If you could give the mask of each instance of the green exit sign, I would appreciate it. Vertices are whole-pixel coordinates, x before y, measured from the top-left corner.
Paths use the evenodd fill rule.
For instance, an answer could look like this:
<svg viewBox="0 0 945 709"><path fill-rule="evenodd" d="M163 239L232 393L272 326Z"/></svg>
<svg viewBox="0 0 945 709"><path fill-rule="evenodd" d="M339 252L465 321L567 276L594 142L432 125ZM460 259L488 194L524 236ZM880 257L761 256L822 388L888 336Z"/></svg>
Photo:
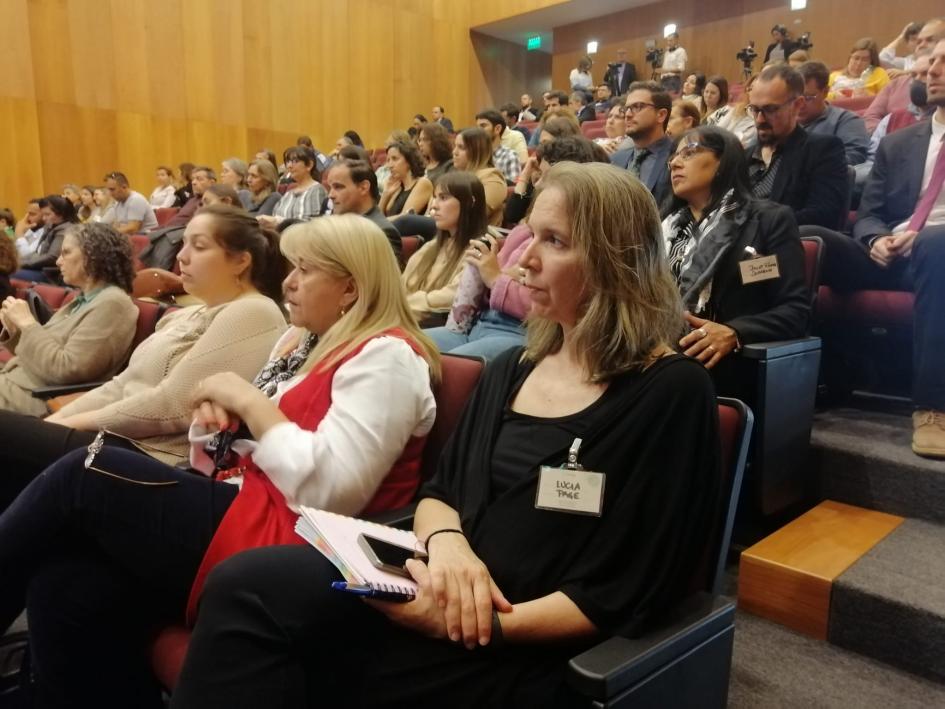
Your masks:
<svg viewBox="0 0 945 709"><path fill-rule="evenodd" d="M541 47L541 36L528 37L526 46L528 51L539 50Z"/></svg>

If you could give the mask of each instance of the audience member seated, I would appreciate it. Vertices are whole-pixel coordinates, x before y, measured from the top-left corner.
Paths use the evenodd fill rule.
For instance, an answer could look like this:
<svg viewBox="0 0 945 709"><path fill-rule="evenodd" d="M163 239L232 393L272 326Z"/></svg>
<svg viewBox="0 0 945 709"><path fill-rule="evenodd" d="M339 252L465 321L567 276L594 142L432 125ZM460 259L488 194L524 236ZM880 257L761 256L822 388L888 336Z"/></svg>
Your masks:
<svg viewBox="0 0 945 709"><path fill-rule="evenodd" d="M698 106L691 102L681 99L674 102L666 128L666 135L675 140L690 130L699 126L702 120L702 114Z"/></svg>
<svg viewBox="0 0 945 709"><path fill-rule="evenodd" d="M534 155L530 157L522 174L516 184L513 192L509 197L505 210L504 224L517 224L524 219L533 200L535 188L539 185L542 176L553 165L562 161L579 163L602 162L609 162L608 153L595 143L582 136L566 136L540 145Z"/></svg>
<svg viewBox="0 0 945 709"><path fill-rule="evenodd" d="M71 202L76 212L78 212L78 210L81 205L80 188L74 184L70 183L63 186L61 196Z"/></svg>
<svg viewBox="0 0 945 709"><path fill-rule="evenodd" d="M59 256L65 234L78 221L72 202L58 195L48 195L41 209L44 227L43 232L33 251L26 255L21 255L19 269L12 277L22 280L41 282L49 282L53 280L42 270L54 267Z"/></svg>
<svg viewBox="0 0 945 709"><path fill-rule="evenodd" d="M527 143L531 135L531 131L524 126L519 124L519 109L515 104L510 102L500 107L500 113L505 121L508 129L520 133L525 142L526 158L527 160ZM514 136L509 139L514 141Z"/></svg>
<svg viewBox="0 0 945 709"><path fill-rule="evenodd" d="M873 168L865 185L852 238L824 230L822 236L825 241L824 283L839 291L866 289L906 290L915 293L913 355L913 452L923 456L945 459L945 370L941 365L945 342L940 317L945 305L945 222L945 152L942 148L945 131L945 40L935 46L928 75L928 102L937 108L933 118L890 134L881 142Z"/></svg>
<svg viewBox="0 0 945 709"><path fill-rule="evenodd" d="M176 201L176 187L174 183L174 174L171 168L164 166L159 166L156 171L156 177L157 185L150 195L149 202L153 209L173 207Z"/></svg>
<svg viewBox="0 0 945 709"><path fill-rule="evenodd" d="M703 90L704 124L709 125L718 125L734 108L728 105L729 101L729 90L727 78L720 75L713 75L707 79Z"/></svg>
<svg viewBox="0 0 945 709"><path fill-rule="evenodd" d="M112 172L105 176L105 186L111 196L115 201L114 211L115 215L114 228L122 233L129 234L143 233L155 229L158 225L153 209L144 196L130 188L127 177L122 172Z"/></svg>
<svg viewBox="0 0 945 709"><path fill-rule="evenodd" d="M540 117L542 113L541 109L533 105L532 97L528 94L522 94L520 101L519 121L532 122L537 121Z"/></svg>
<svg viewBox="0 0 945 709"><path fill-rule="evenodd" d="M220 183L229 186L238 194L241 206L248 209L252 202L252 193L246 188L246 177L248 173L248 166L244 161L235 157L225 159L221 164L221 171L219 177Z"/></svg>
<svg viewBox="0 0 945 709"><path fill-rule="evenodd" d="M185 203L171 219L166 222L163 229L168 229L185 227L202 205L202 197L207 190L217 182L216 172L207 166L196 166L190 171L191 179L190 199Z"/></svg>
<svg viewBox="0 0 945 709"><path fill-rule="evenodd" d="M603 78L603 82L609 85L610 89L612 95L617 97L624 96L629 89L629 86L636 81L636 70L634 64L627 62L627 50L623 48L616 49L616 61L609 63Z"/></svg>
<svg viewBox="0 0 945 709"><path fill-rule="evenodd" d="M285 328L285 318L278 304L282 302L281 283L287 272L275 233L261 229L255 220L231 207L207 207L188 224L185 245L178 256L186 290L204 303L165 314L158 322L156 332L135 349L126 369L107 383L87 393L44 420L0 413L0 429L19 445L0 447L0 509L4 509L23 486L66 452L90 445L99 430L107 430L109 443L139 450L163 462L175 464L188 459L187 429L191 419L191 399L195 387L208 375L228 371L251 381Z"/></svg>
<svg viewBox="0 0 945 709"><path fill-rule="evenodd" d="M194 163L184 162L179 164L180 177L175 194L176 197L174 206L178 207L182 207L193 197L192 188L192 172L195 167Z"/></svg>
<svg viewBox="0 0 945 709"><path fill-rule="evenodd" d="M908 22L898 36L888 45L879 52L879 57L882 67L889 70L895 70L907 72L911 70L916 58L915 52L918 42L918 35L923 25L917 22Z"/></svg>
<svg viewBox="0 0 945 709"><path fill-rule="evenodd" d="M405 267L402 278L407 294L407 302L418 319L428 319L432 314L446 314L452 305L464 266L463 256L472 240L484 237L488 226L485 194L482 183L472 172L458 170L443 176L437 184L433 204L437 235L412 255Z"/></svg>
<svg viewBox="0 0 945 709"><path fill-rule="evenodd" d="M315 160L314 164L317 169L319 174L323 174L332 162L330 157L327 156L315 147L311 138L306 135L298 136L296 143L297 147L308 148L315 156Z"/></svg>
<svg viewBox="0 0 945 709"><path fill-rule="evenodd" d="M397 142L411 143L411 137L407 132L399 130L393 130L390 134L385 142L385 151ZM377 177L379 190L383 193L390 175L390 168L386 160L379 166L375 172Z"/></svg>
<svg viewBox="0 0 945 709"><path fill-rule="evenodd" d="M834 135L842 141L845 151L846 161L849 166L856 166L866 161L869 147L869 139L863 119L854 112L827 103L829 69L821 62L807 62L796 69L805 81L804 100L799 109L798 122L808 134Z"/></svg>
<svg viewBox="0 0 945 709"><path fill-rule="evenodd" d="M328 180L329 196L332 202L333 214L354 214L362 216L370 220L382 230L396 256L400 256L402 247L400 234L397 228L386 219L378 207L380 197L375 175L369 162L363 161L344 160L333 164L329 171Z"/></svg>
<svg viewBox="0 0 945 709"><path fill-rule="evenodd" d="M81 205L77 211L77 216L80 223L85 223L94 220L92 219L93 211L96 206L94 193L96 189L93 185L86 185L81 188L80 193L80 201Z"/></svg>
<svg viewBox="0 0 945 709"><path fill-rule="evenodd" d="M548 120L543 120L542 125L535 131L539 135L538 146L560 138L572 136L581 136L582 134L579 123L574 115L568 110L563 110L555 114L545 114Z"/></svg>
<svg viewBox="0 0 945 709"><path fill-rule="evenodd" d="M508 131L504 120L499 112L494 109L487 109L476 114L476 125L488 134L491 140L492 148L492 162L509 184L514 184L521 171L522 163L519 153L503 145L503 137L506 132L513 136L513 132ZM527 156L527 149L524 140L520 140L521 145ZM522 138L517 134L515 138Z"/></svg>
<svg viewBox="0 0 945 709"><path fill-rule="evenodd" d="M575 114L580 124L589 121L597 121L596 111L594 107L590 102L589 95L581 91L574 91L569 98L569 107Z"/></svg>
<svg viewBox="0 0 945 709"><path fill-rule="evenodd" d="M26 210L21 220L17 222L14 229L15 241L19 259L28 258L36 253L45 230L45 215L43 210L47 205L46 198L35 198L28 202Z"/></svg>
<svg viewBox="0 0 945 709"><path fill-rule="evenodd" d="M706 84L706 75L700 72L693 72L688 75L683 83L681 100L691 102L696 106L700 113L700 123L701 121L701 115L705 115L707 112L703 99L703 95Z"/></svg>
<svg viewBox="0 0 945 709"><path fill-rule="evenodd" d="M0 239L0 303L4 302L7 298L15 295L15 289L10 281L10 276L18 269L18 255L15 243L12 239L4 237Z"/></svg>
<svg viewBox="0 0 945 709"><path fill-rule="evenodd" d="M870 133L874 131L879 122L887 115L898 109L906 109L910 102L910 89L913 78L905 74L893 79L882 89L863 114L867 129ZM939 40L945 38L945 18L935 18L926 22L918 34L915 52L917 57L923 54L930 54L932 49Z"/></svg>
<svg viewBox="0 0 945 709"><path fill-rule="evenodd" d="M106 187L102 186L94 189L93 196L93 200L96 206L92 209L89 221L111 225L115 222L115 203Z"/></svg>
<svg viewBox="0 0 945 709"><path fill-rule="evenodd" d="M756 136L755 120L748 114L747 107L749 103L750 90L758 75L754 75L745 83L742 94L739 99L723 117L716 123L717 127L727 130L735 135L744 147L755 140Z"/></svg>
<svg viewBox="0 0 945 709"><path fill-rule="evenodd" d="M73 225L66 233L57 262L64 283L80 290L75 299L55 312L47 323L41 324L35 319L26 300L9 297L5 300L0 311L0 344L14 355L0 370L0 409L41 417L48 413L45 401L32 395L38 387L98 381L113 376L128 359L136 327L138 311L128 294L131 290L133 275L132 251L129 240L105 224Z"/></svg>
<svg viewBox="0 0 945 709"><path fill-rule="evenodd" d="M611 634L634 637L651 627L689 592L687 584L698 561L721 494L716 395L702 366L671 352L678 328L678 303L659 248L659 220L650 197L635 180L606 164L583 168L561 164L553 168L529 222L536 236L521 259L533 300L528 346L508 352L489 366L448 445L434 479L422 487L413 529L428 551L429 562L406 562L421 591L412 603L359 603L327 589L339 573L318 551L304 545L248 551L223 563L209 578L174 702L181 709L267 704L300 706L310 697L345 697L358 706L542 707L579 705L581 701L566 682L567 659ZM576 437L584 440L575 456L581 469L605 475L598 518L536 508L542 464L560 465ZM340 652L325 637L361 638ZM615 204L616 213L600 209L600 204ZM41 591L34 576L31 595Z"/></svg>
<svg viewBox="0 0 945 709"><path fill-rule="evenodd" d="M268 161L278 173L279 171L279 164L275 153L270 149L264 148L256 152L253 160L261 160Z"/></svg>
<svg viewBox="0 0 945 709"><path fill-rule="evenodd" d="M320 183L321 173L318 164L318 156L313 148L303 145L298 145L287 149L284 155L287 173L294 185L285 192L274 208L272 215L258 215L257 219L266 226L276 227L283 221L287 219L307 221L319 216L322 212L322 207L328 195Z"/></svg>
<svg viewBox="0 0 945 709"><path fill-rule="evenodd" d="M596 114L608 112L614 103L613 98L613 94L610 85L606 83L602 83L597 88L595 96L596 100L593 105Z"/></svg>
<svg viewBox="0 0 945 709"><path fill-rule="evenodd" d="M626 135L634 141L634 146L614 153L611 157L612 164L625 169L643 182L653 195L658 205L662 203L670 193L667 162L672 149L672 139L665 134L672 108L671 97L654 82L636 82L631 86L625 102L626 114Z"/></svg>
<svg viewBox="0 0 945 709"><path fill-rule="evenodd" d="M496 227L502 223L504 205L508 195L507 185L503 177L493 164L492 157L492 142L487 132L478 127L464 130L455 136L453 156L454 171L462 171L473 173L482 184L485 194L488 223Z"/></svg>
<svg viewBox="0 0 945 709"><path fill-rule="evenodd" d="M453 169L452 156L452 147L448 133L442 125L436 122L425 124L420 131L418 141L418 147L425 164L425 176L434 187L440 177Z"/></svg>
<svg viewBox="0 0 945 709"><path fill-rule="evenodd" d="M203 207L221 204L237 208L243 210L242 204L238 193L233 187L227 184L219 183L209 186L202 196L202 205Z"/></svg>
<svg viewBox="0 0 945 709"><path fill-rule="evenodd" d="M387 147L387 162L391 172L385 189L380 199L379 207L385 216L392 217L411 214L424 214L433 193L433 184L425 176L423 161L419 150L413 142L399 142Z"/></svg>
<svg viewBox="0 0 945 709"><path fill-rule="evenodd" d="M350 160L366 162L370 165L373 158L371 152L362 147L354 145L343 146L339 152L338 160Z"/></svg>
<svg viewBox="0 0 945 709"><path fill-rule="evenodd" d="M15 226L17 221L12 211L7 208L0 208L0 231L8 236L12 241L16 239Z"/></svg>
<svg viewBox="0 0 945 709"><path fill-rule="evenodd" d="M766 65L770 63L784 62L788 61L791 55L798 49L798 45L794 40L790 39L787 28L784 25L778 24L771 28L772 43L767 48L764 57L763 63Z"/></svg>
<svg viewBox="0 0 945 709"><path fill-rule="evenodd" d="M551 118L564 112L571 113L567 107L568 101L568 95L560 90L548 91L544 96L545 108L539 119L539 126L532 132L532 136L528 142L528 147L538 147L540 136L546 122Z"/></svg>
<svg viewBox="0 0 945 709"><path fill-rule="evenodd" d="M601 146L608 155L612 155L620 149L632 146L632 142L630 142L626 135L626 126L625 107L622 100L610 107L608 112L604 127L606 137L594 139L594 142ZM629 145L623 145L629 142Z"/></svg>
<svg viewBox="0 0 945 709"><path fill-rule="evenodd" d="M877 44L870 38L863 38L854 43L846 67L842 70L833 71L829 77L829 91L828 98L832 100L865 96L875 96L890 80L888 74L880 65Z"/></svg>
<svg viewBox="0 0 945 709"><path fill-rule="evenodd" d="M730 358L746 344L797 338L806 335L810 313L810 299L804 271L804 256L796 223L789 208L754 198L749 187L746 157L737 137L717 127L704 126L684 134L669 164L674 198L665 210L663 233L670 269L679 287L686 311L687 334L679 341L680 350L712 369L718 390L730 396L741 392ZM773 259L776 266L767 278L746 281L741 267L748 259Z"/></svg>
<svg viewBox="0 0 945 709"><path fill-rule="evenodd" d="M755 120L757 139L746 148L753 195L760 199L769 199L792 208L798 225L817 225L838 229L846 220L851 186L842 143L836 136L808 133L798 125L799 112L804 102L804 80L798 72L785 64L775 64L765 68L751 87L748 112Z"/></svg>
<svg viewBox="0 0 945 709"><path fill-rule="evenodd" d="M207 476L192 473L108 444L83 463L88 454L78 450L49 467L0 518L0 565L6 574L0 596L0 625L5 629L28 604L37 666L44 667L38 691L52 703L142 707L161 705L159 690L148 672L145 648L159 624L182 620L190 597L192 616L207 573L219 562L244 549L275 544L305 544L293 531L299 506L305 505L347 514L371 514L408 503L416 493L422 451L436 414L431 382L439 376L439 357L408 311L387 240L375 226L356 216L333 216L288 228L283 248L296 267L285 281L294 330L282 339L254 385L227 371L202 379L187 396L194 406L193 460ZM217 471L201 450L205 441L218 449L217 460L233 459L228 470ZM225 437L212 435L241 423L245 432L228 452ZM43 584L74 573L77 564L84 570L67 583ZM94 636L95 653L85 642Z"/></svg>
<svg viewBox="0 0 945 709"><path fill-rule="evenodd" d="M449 134L454 132L452 121L446 116L445 108L441 106L434 106L432 109L433 123L437 124L444 128Z"/></svg>
<svg viewBox="0 0 945 709"><path fill-rule="evenodd" d="M250 203L246 210L253 216L271 216L275 207L281 199L281 195L277 192L279 177L275 166L269 159L258 159L249 164L247 171L246 184L251 196Z"/></svg>
<svg viewBox="0 0 945 709"><path fill-rule="evenodd" d="M572 69L569 75L569 84L572 91L589 94L594 85L593 78L590 72L594 61L588 56L584 56L578 59L576 68Z"/></svg>

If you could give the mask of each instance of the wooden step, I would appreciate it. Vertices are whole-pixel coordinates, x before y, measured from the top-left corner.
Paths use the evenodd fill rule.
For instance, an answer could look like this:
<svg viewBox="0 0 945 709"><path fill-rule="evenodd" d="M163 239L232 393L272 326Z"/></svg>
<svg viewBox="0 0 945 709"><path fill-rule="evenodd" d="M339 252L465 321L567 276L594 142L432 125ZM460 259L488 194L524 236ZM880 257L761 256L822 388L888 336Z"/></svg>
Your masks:
<svg viewBox="0 0 945 709"><path fill-rule="evenodd" d="M903 522L901 517L827 500L745 551L741 555L738 596L740 608L813 637L826 640L828 631L831 591L834 581L849 567Z"/></svg>

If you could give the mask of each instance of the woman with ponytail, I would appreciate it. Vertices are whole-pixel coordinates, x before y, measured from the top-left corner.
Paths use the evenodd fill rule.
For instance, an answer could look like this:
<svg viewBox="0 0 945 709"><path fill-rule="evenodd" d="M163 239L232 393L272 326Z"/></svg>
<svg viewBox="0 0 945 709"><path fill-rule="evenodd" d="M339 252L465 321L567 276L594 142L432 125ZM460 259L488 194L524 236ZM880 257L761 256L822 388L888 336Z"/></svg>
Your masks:
<svg viewBox="0 0 945 709"><path fill-rule="evenodd" d="M110 438L69 454L45 470L0 517L0 568L5 572L0 591L0 629L8 626L28 605L32 650L42 697L53 705L82 704L86 699L99 707L162 707L147 661L146 647L156 625L193 618L205 575L220 561L251 547L305 543L293 531L299 506L306 505L348 514L370 514L411 501L418 487L420 457L436 413L431 386L440 373L434 344L418 329L400 284L398 264L381 229L359 215L328 216L288 228L282 238L282 250L294 267L283 283L293 328L281 340L253 385L230 371L206 377L188 392L193 412L191 464L205 476L160 463L146 455L111 445Z"/></svg>
<svg viewBox="0 0 945 709"><path fill-rule="evenodd" d="M0 410L0 428L9 444L0 448L0 512L5 508L30 480L68 451L90 445L99 430L108 430L110 442L147 453L151 457L172 464L187 460L189 446L186 434L191 418L190 398L197 383L215 372L229 371L247 381L254 377L285 328L285 318L281 307L281 282L289 268L280 252L278 234L264 229L243 210L219 204L202 209L188 225L178 258L185 291L204 302L166 314L158 322L156 332L136 347L124 371L106 383L86 393L44 420Z"/></svg>

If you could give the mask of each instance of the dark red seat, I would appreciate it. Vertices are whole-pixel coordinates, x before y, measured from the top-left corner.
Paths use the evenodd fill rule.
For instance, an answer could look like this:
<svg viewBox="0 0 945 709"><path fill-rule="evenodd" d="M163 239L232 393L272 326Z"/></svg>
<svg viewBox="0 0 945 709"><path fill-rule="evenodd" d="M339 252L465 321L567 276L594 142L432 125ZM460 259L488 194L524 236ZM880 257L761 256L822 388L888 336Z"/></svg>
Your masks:
<svg viewBox="0 0 945 709"><path fill-rule="evenodd" d="M35 283L31 287L46 303L52 310L57 310L64 305L71 301L75 297L75 293L73 289L63 287L49 284Z"/></svg>
<svg viewBox="0 0 945 709"><path fill-rule="evenodd" d="M826 326L825 330L828 334L831 326L854 325L870 328L911 328L913 323L914 294L906 291L865 290L848 293L838 293L826 286L821 286L818 293L817 312L818 320Z"/></svg>
<svg viewBox="0 0 945 709"><path fill-rule="evenodd" d="M410 257L419 249L423 242L422 238L418 236L409 236L401 236L401 253L400 258L402 267L405 266Z"/></svg>
<svg viewBox="0 0 945 709"><path fill-rule="evenodd" d="M607 137L605 129L603 125L597 125L591 126L589 121L581 126L582 134L587 138L591 140Z"/></svg>
<svg viewBox="0 0 945 709"><path fill-rule="evenodd" d="M159 227L163 227L166 223L178 213L179 208L175 207L169 207L165 208L158 208L154 210L157 221Z"/></svg>

